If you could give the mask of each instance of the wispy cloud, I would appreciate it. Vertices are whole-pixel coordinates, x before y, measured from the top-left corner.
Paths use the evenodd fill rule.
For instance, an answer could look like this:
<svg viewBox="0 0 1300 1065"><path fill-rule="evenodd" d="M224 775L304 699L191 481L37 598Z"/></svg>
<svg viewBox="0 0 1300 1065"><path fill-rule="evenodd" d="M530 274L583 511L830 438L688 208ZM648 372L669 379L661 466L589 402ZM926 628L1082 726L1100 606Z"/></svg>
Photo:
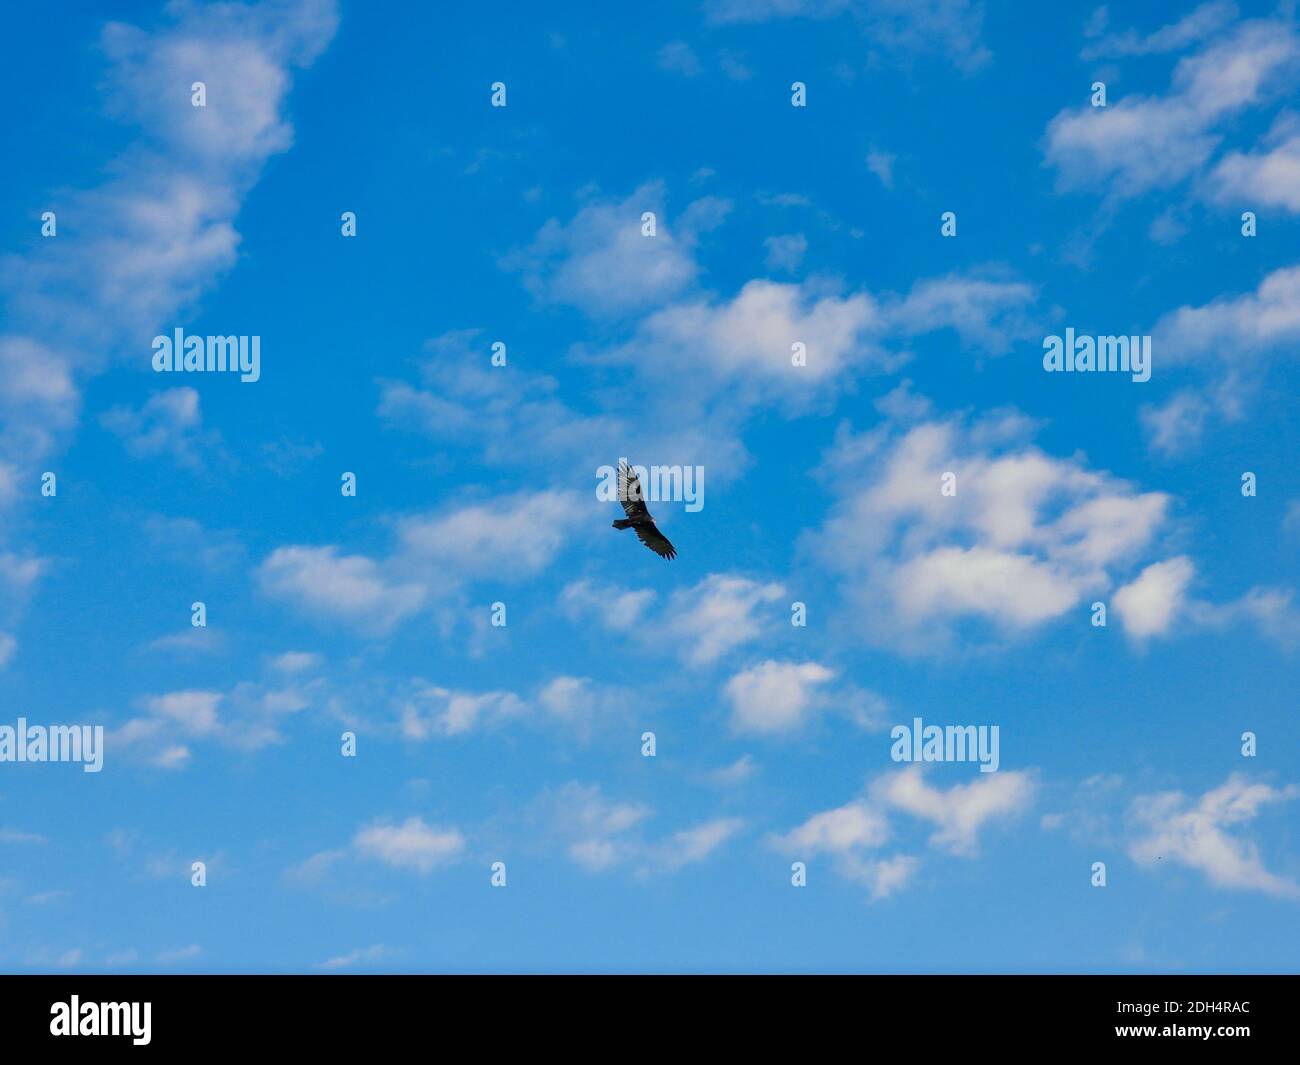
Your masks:
<svg viewBox="0 0 1300 1065"><path fill-rule="evenodd" d="M1241 829L1259 816L1264 808L1300 797L1300 787L1275 788L1235 772L1222 784L1195 798L1178 791L1137 796L1129 811L1133 834L1127 850L1133 860L1151 870L1162 860L1180 864L1202 873L1211 883L1220 888L1257 891L1282 898L1300 898L1300 884L1265 869L1255 842L1239 834Z"/></svg>

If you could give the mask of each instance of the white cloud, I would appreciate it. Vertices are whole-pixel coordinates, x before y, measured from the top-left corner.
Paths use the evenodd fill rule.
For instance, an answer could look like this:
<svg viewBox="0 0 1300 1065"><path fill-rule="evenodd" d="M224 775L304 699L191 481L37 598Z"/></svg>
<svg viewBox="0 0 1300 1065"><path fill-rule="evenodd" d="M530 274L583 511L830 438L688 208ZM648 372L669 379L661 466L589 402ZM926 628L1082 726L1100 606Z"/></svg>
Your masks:
<svg viewBox="0 0 1300 1065"><path fill-rule="evenodd" d="M1141 493L1107 473L1088 470L1079 456L1058 460L1029 443L1030 424L1015 414L996 412L968 424L960 418L903 426L889 424L861 437L842 431L823 471L844 495L811 543L817 555L844 580L848 602L868 640L915 651L932 651L944 643L953 623L965 618L992 621L1004 635L1018 635L1061 616L1091 593L1107 590L1115 573L1132 568L1164 523L1169 498L1160 493ZM941 493L945 473L955 474L955 495Z"/></svg>
<svg viewBox="0 0 1300 1065"><path fill-rule="evenodd" d="M310 616L324 615L341 618L381 632L388 631L403 619L419 610L424 603L426 595L424 587L414 582L391 579L374 559L359 555L340 555L337 546L312 547L295 545L276 548L259 568L256 575L267 595L290 601Z"/></svg>
<svg viewBox="0 0 1300 1065"><path fill-rule="evenodd" d="M1134 836L1127 849L1131 859L1151 869L1160 861L1176 862L1203 873L1212 884L1229 889L1258 891L1281 898L1300 898L1300 887L1295 881L1269 872L1263 865L1255 842L1233 834L1233 828L1255 820L1263 807L1300 797L1300 787L1275 788L1259 783L1252 783L1244 775L1234 773L1221 785L1193 800L1180 791L1141 796L1134 800L1130 812Z"/></svg>
<svg viewBox="0 0 1300 1065"><path fill-rule="evenodd" d="M1237 5L1229 0L1209 0L1174 22L1147 34L1132 30L1107 35L1082 49L1081 57L1087 61L1104 57L1137 56L1177 51L1214 35L1234 20L1238 13ZM1104 12L1104 7L1097 10Z"/></svg>
<svg viewBox="0 0 1300 1065"><path fill-rule="evenodd" d="M223 852L194 854L190 853L183 854L173 850L165 852L152 854L144 861L143 872L152 879L189 882L193 874L192 863L196 860L203 861L209 876L227 868L227 855Z"/></svg>
<svg viewBox="0 0 1300 1065"><path fill-rule="evenodd" d="M465 581L485 577L516 579L533 574L546 566L588 516L592 508L575 492L524 492L509 497L402 518L396 522L397 546L387 558L377 559L362 555L341 555L339 547L291 545L276 548L257 570L257 577L265 593L291 603L309 615L337 618L383 635L431 602L457 590Z"/></svg>
<svg viewBox="0 0 1300 1065"><path fill-rule="evenodd" d="M571 860L591 872L605 872L621 867L633 869L640 875L669 872L705 860L739 831L744 823L738 818L715 818L677 831L658 841L647 842L640 831L653 812L646 804L609 800L603 795L599 785L584 785L575 781L540 797L539 804L552 832L562 841Z"/></svg>
<svg viewBox="0 0 1300 1065"><path fill-rule="evenodd" d="M630 340L603 353L597 361L630 366L655 389L681 402L680 381L688 374L697 388L696 402L712 401L737 418L755 406L767 404L798 414L827 396L848 387L857 370L894 368L907 356L889 350L890 343L948 328L955 329L965 346L998 354L1007 350L1011 342L1032 333L1027 309L1036 297L1032 286L992 274L953 275L918 282L905 297L878 296L865 292L845 294L821 278L793 284L762 279L749 280L730 300L707 296L685 298L643 317ZM804 344L805 365L792 366L793 344Z"/></svg>
<svg viewBox="0 0 1300 1065"><path fill-rule="evenodd" d="M359 830L353 841L353 846L362 856L376 860L395 869L412 869L423 875L428 874L435 866L447 864L461 855L465 847L465 839L457 829L432 828L422 818L413 816L398 826L377 822Z"/></svg>
<svg viewBox="0 0 1300 1065"><path fill-rule="evenodd" d="M607 838L597 837L591 837L575 841L569 845L567 852L571 860L592 872L601 872L609 869L625 859L625 849L620 843Z"/></svg>
<svg viewBox="0 0 1300 1065"><path fill-rule="evenodd" d="M197 944L192 944L185 947L163 951L156 954L154 959L156 963L165 965L193 959L201 955L203 949Z"/></svg>
<svg viewBox="0 0 1300 1065"><path fill-rule="evenodd" d="M17 497L19 473L17 467L10 463L0 462L0 505L8 505ZM33 448L29 449L35 454L44 453L42 449Z"/></svg>
<svg viewBox="0 0 1300 1065"><path fill-rule="evenodd" d="M676 40L663 45L657 53L657 61L660 68L668 72L680 74L687 77L695 77L702 73L703 68L698 57L688 43L680 40Z"/></svg>
<svg viewBox="0 0 1300 1065"><path fill-rule="evenodd" d="M719 54L718 61L721 69L725 75L735 81L749 81L753 76L753 71L738 55L724 48Z"/></svg>
<svg viewBox="0 0 1300 1065"><path fill-rule="evenodd" d="M38 582L47 572L49 567L47 559L0 550L0 620L15 620L27 604ZM14 646L10 646L11 654Z"/></svg>
<svg viewBox="0 0 1300 1065"><path fill-rule="evenodd" d="M1292 76L1300 51L1300 39L1291 25L1282 21L1257 21L1240 24L1228 37L1211 42L1202 52L1181 59L1174 70L1169 91L1163 96L1126 95L1099 109L1088 104L1059 112L1048 125L1045 141L1046 162L1058 171L1058 185L1064 189L1108 185L1113 197L1132 197L1150 189L1171 186L1198 171L1218 148L1221 128L1228 118L1265 101Z"/></svg>
<svg viewBox="0 0 1300 1065"><path fill-rule="evenodd" d="M101 38L109 62L104 93L115 116L139 128L140 136L103 170L113 175L99 188L65 194L59 217L95 217L100 223L81 239L52 241L30 260L9 259L5 272L11 333L0 337L0 406L31 400L25 410L12 407L0 439L0 452L14 445L36 462L77 416L77 377L100 369L112 355L148 358L148 348L128 353L124 346L149 336L234 263L239 239L232 222L267 158L289 147L292 132L283 114L293 68L309 65L333 36L338 12L332 0L303 0L261 6L172 4L164 23L149 31L109 22ZM201 71L215 105L200 109L191 107L187 89Z"/></svg>
<svg viewBox="0 0 1300 1065"><path fill-rule="evenodd" d="M758 768L752 756L746 753L729 765L711 771L706 775L709 782L720 787L733 787L753 777Z"/></svg>
<svg viewBox="0 0 1300 1065"><path fill-rule="evenodd" d="M798 730L820 706L817 689L835 676L832 670L813 662L794 663L769 660L730 677L724 689L732 708L731 725L736 732L762 734L778 734Z"/></svg>
<svg viewBox="0 0 1300 1065"><path fill-rule="evenodd" d="M1288 501L1282 524L1284 530L1293 535L1300 534L1300 499L1293 499Z"/></svg>
<svg viewBox="0 0 1300 1065"><path fill-rule="evenodd" d="M24 902L29 905L42 906L63 901L73 895L72 890L56 889L32 894L25 897Z"/></svg>
<svg viewBox="0 0 1300 1065"><path fill-rule="evenodd" d="M1180 220L1178 208L1172 206L1167 208L1154 218L1148 228L1148 234L1153 242L1163 245L1172 245L1182 238L1187 232L1187 226Z"/></svg>
<svg viewBox="0 0 1300 1065"><path fill-rule="evenodd" d="M1147 405L1140 408L1139 417L1152 447L1163 455L1172 456L1185 452L1195 446L1202 437L1211 409L1207 401L1195 390L1185 389L1174 394L1164 406Z"/></svg>
<svg viewBox="0 0 1300 1065"><path fill-rule="evenodd" d="M0 418L4 427L0 439L0 450L13 455L43 456L52 449L56 440L75 423L80 407L80 396L66 357L27 337L0 335ZM0 490L0 504L7 502L9 493Z"/></svg>
<svg viewBox="0 0 1300 1065"><path fill-rule="evenodd" d="M665 446L658 442L665 434L678 431L677 426L643 425L643 419L605 412L593 413L567 390L563 400L557 379L510 362L508 373L490 365L487 358L492 340L477 329L453 330L425 342L425 354L419 363L420 386L393 380L381 380L378 416L388 425L425 434L449 447L478 450L485 462L515 468L519 461L518 440L528 439L532 456L545 461L557 480L588 478L597 467L611 461L610 441L627 441L636 454L664 454Z"/></svg>
<svg viewBox="0 0 1300 1065"><path fill-rule="evenodd" d="M487 724L496 724L522 716L528 712L528 705L511 692L493 691L478 693L463 692L430 685L422 685L416 689L401 707L401 730L404 738L421 741L432 735L453 736L466 734Z"/></svg>
<svg viewBox="0 0 1300 1065"><path fill-rule="evenodd" d="M533 695L526 698L507 690L466 691L427 683L418 679L402 686L402 692L394 698L399 734L409 741L423 741L435 737L454 737L522 722L538 727L553 724L562 726L584 743L597 728L625 717L628 699L626 689L601 685L586 677L560 674L542 683Z"/></svg>
<svg viewBox="0 0 1300 1065"><path fill-rule="evenodd" d="M206 527L197 521L187 518L173 518L155 514L146 517L140 530L154 556L178 566L195 567L206 571L219 572L232 568L244 558L245 550L237 535L231 531Z"/></svg>
<svg viewBox="0 0 1300 1065"><path fill-rule="evenodd" d="M886 858L874 858L870 853L889 841L890 830L887 820L879 809L863 801L855 801L840 807L815 814L801 825L784 834L771 837L768 843L775 849L784 851L791 860L805 861L822 853L832 855L834 868L841 876L867 886L872 902L886 898L905 887L919 868L919 860L912 856L899 854Z"/></svg>
<svg viewBox="0 0 1300 1065"><path fill-rule="evenodd" d="M288 882L301 884L312 885L322 882L333 868L349 855L345 849L332 849L319 852L286 870L284 876Z"/></svg>
<svg viewBox="0 0 1300 1065"><path fill-rule="evenodd" d="M1165 634L1185 607L1188 589L1195 575L1195 566L1188 557L1179 557L1147 566L1135 580L1117 589L1113 596L1113 604L1127 635L1139 639Z"/></svg>
<svg viewBox="0 0 1300 1065"><path fill-rule="evenodd" d="M1267 150L1253 153L1229 152L1219 161L1206 179L1212 198L1240 209L1280 208L1291 213L1300 213L1300 124L1295 115L1287 115L1276 123L1266 140Z"/></svg>
<svg viewBox="0 0 1300 1065"><path fill-rule="evenodd" d="M913 855L899 854L887 858L869 859L848 855L842 858L839 866L841 874L868 887L872 902L886 898L903 889L914 877L920 866L920 860Z"/></svg>
<svg viewBox="0 0 1300 1065"><path fill-rule="evenodd" d="M177 632L157 637L148 641L144 648L149 652L170 655L198 655L219 653L226 647L227 641L224 632L211 627L194 627L190 626Z"/></svg>
<svg viewBox="0 0 1300 1065"><path fill-rule="evenodd" d="M151 336L178 323L176 318L235 263L240 239L233 223L269 156L290 146L291 130L284 114L294 68L308 66L332 38L339 18L334 0L281 0L263 5L171 3L145 30L110 21L99 42L109 64L98 87L113 116L131 128L124 151L92 168L109 176L95 189L57 190L59 239L44 240L38 254L5 256L0 265L4 331L0 333L0 455L21 457L16 465L0 461L0 507L15 500L13 485L47 468L48 457L66 442L79 416L81 383L116 361L146 367ZM136 412L109 413L109 424L119 426L134 446L152 454L170 434L181 433L178 455L185 462L197 452L184 442L197 426L197 401L190 413L177 395ZM213 106L192 108L188 88L194 80L205 80ZM64 228L75 219L94 219L94 225L68 237Z"/></svg>
<svg viewBox="0 0 1300 1065"><path fill-rule="evenodd" d="M590 678L562 675L547 682L538 692L537 703L546 714L576 730L584 738L597 726L622 714L626 701L626 690L606 688L596 684Z"/></svg>
<svg viewBox="0 0 1300 1065"><path fill-rule="evenodd" d="M144 697L139 701L148 716L131 718L106 734L106 746L124 750L157 769L180 770L191 764L193 745L198 742L215 742L236 751L253 752L281 742L280 721L313 705L321 695L323 682L315 681L296 686L276 687L247 681L234 684L228 691L182 690Z"/></svg>
<svg viewBox="0 0 1300 1065"><path fill-rule="evenodd" d="M605 627L615 631L630 631L640 623L657 594L652 589L621 590L611 585L599 585L587 580L580 580L569 584L562 590L559 601L561 608L569 617L576 619L594 615Z"/></svg>
<svg viewBox="0 0 1300 1065"><path fill-rule="evenodd" d="M710 574L691 588L675 592L659 621L659 626L680 643L681 653L690 664L700 666L712 664L732 650L758 638L766 627L757 615L766 607L778 602L785 596L785 588L777 582L761 583L747 578L728 574Z"/></svg>
<svg viewBox="0 0 1300 1065"><path fill-rule="evenodd" d="M1300 337L1300 265L1276 270L1266 276L1254 292L1232 297L1221 297L1201 306L1184 306L1160 318L1153 331L1153 343L1169 363L1206 359L1227 363L1239 361L1243 357L1278 350L1289 352Z"/></svg>
<svg viewBox="0 0 1300 1065"><path fill-rule="evenodd" d="M147 698L144 702L150 712L176 722L185 733L195 736L201 736L211 734L218 726L217 709L223 697L221 692L190 690L174 692Z"/></svg>
<svg viewBox="0 0 1300 1065"><path fill-rule="evenodd" d="M856 848L873 849L887 842L890 837L888 821L882 812L863 801L855 801L840 807L818 813L780 838L781 845L800 853L813 854L825 852L840 853Z"/></svg>
<svg viewBox="0 0 1300 1065"><path fill-rule="evenodd" d="M107 25L103 45L115 62L110 89L115 95L118 109L169 140L172 148L188 154L187 162L231 167L257 162L288 147L293 133L280 113L289 85L288 67L309 65L332 39L339 19L336 5L328 0L305 0L301 2L279 2L260 8L232 5L210 8L178 4L176 27L150 34L118 22ZM187 94L178 99L169 88L188 79L195 68L210 68L206 84L222 106L205 108L195 121Z"/></svg>
<svg viewBox="0 0 1300 1065"><path fill-rule="evenodd" d="M651 815L651 809L644 804L614 801L604 798L599 785L583 785L575 781L543 797L553 829L567 840L566 851L572 860L590 871L598 872L607 870L638 855L642 846L639 841L628 836L629 831Z"/></svg>
<svg viewBox="0 0 1300 1065"><path fill-rule="evenodd" d="M581 579L565 587L560 597L561 607L570 618L594 617L615 632L652 633L655 648L671 647L685 662L696 667L709 667L736 649L754 641L774 629L777 618L772 606L786 595L784 586L776 582L762 582L735 574L712 573L690 587L677 589L659 611L651 609L656 596L652 590L626 590Z"/></svg>
<svg viewBox="0 0 1300 1065"><path fill-rule="evenodd" d="M654 846L650 860L653 868L671 871L706 860L712 853L735 835L744 825L740 818L730 817L714 819L674 833L662 842Z"/></svg>
<svg viewBox="0 0 1300 1065"><path fill-rule="evenodd" d="M438 513L407 518L398 522L397 533L403 562L424 572L442 574L447 571L466 576L524 576L544 568L584 522L590 520L593 506L574 491L525 491L485 503L468 505Z"/></svg>
<svg viewBox="0 0 1300 1065"><path fill-rule="evenodd" d="M128 452L137 459L165 456L182 465L197 466L202 464L204 449L214 445L219 438L216 433L203 433L199 393L193 388L186 386L163 390L152 395L138 410L125 406L114 407L100 417L101 424L121 439Z"/></svg>
<svg viewBox="0 0 1300 1065"><path fill-rule="evenodd" d="M707 0L706 10L709 21L718 24L753 23L792 17L825 18L851 12L870 44L906 60L916 55L937 54L944 56L960 70L970 72L984 66L992 57L982 40L983 6L968 0Z"/></svg>
<svg viewBox="0 0 1300 1065"><path fill-rule="evenodd" d="M297 673L318 668L322 661L321 655L315 653L290 651L274 657L271 661L271 667L278 671L289 673Z"/></svg>
<svg viewBox="0 0 1300 1065"><path fill-rule="evenodd" d="M860 344L867 330L879 324L876 302L864 293L845 297L818 291L812 284L796 285L758 279L747 282L730 301L697 299L660 309L642 320L632 341L610 354L614 361L641 364L660 378L680 381L682 372L710 371L718 380L747 391L740 398L754 403L761 396L778 396L780 392L838 377L851 365L860 361L873 350ZM792 377L791 353L794 342L804 343L808 352L807 363Z"/></svg>
<svg viewBox="0 0 1300 1065"><path fill-rule="evenodd" d="M551 303L570 304L594 315L619 315L652 306L674 296L693 283L699 271L692 250L698 234L717 225L726 211L722 202L709 199L695 201L675 220L667 215L663 183L653 182L640 186L625 201L592 203L582 208L568 224L550 219L531 245L510 254L503 261L504 267L522 271L526 287L539 299ZM655 235L643 235L642 215L648 212L655 214Z"/></svg>
<svg viewBox="0 0 1300 1065"><path fill-rule="evenodd" d="M1027 772L1004 772L979 776L971 782L944 790L926 785L918 766L911 766L876 778L869 787L867 797L815 814L791 831L769 837L769 844L797 861L828 853L838 874L868 887L873 902L905 888L920 868L920 859L912 855L874 856L894 836L887 812L893 809L936 825L929 845L968 859L976 853L979 833L989 823L1019 815L1030 807L1036 790L1032 775Z"/></svg>
<svg viewBox="0 0 1300 1065"><path fill-rule="evenodd" d="M1194 602L1189 605L1189 613L1192 621L1199 626L1212 629L1221 629L1244 623L1254 625L1261 634L1275 641L1284 648L1290 648L1300 644L1300 609L1294 604L1294 592L1278 588L1254 587L1237 599L1223 603Z"/></svg>
<svg viewBox="0 0 1300 1065"><path fill-rule="evenodd" d="M127 948L127 949L113 952L106 956L104 965L109 968L114 968L132 964L138 960L139 956L139 952L134 948Z"/></svg>
<svg viewBox="0 0 1300 1065"><path fill-rule="evenodd" d="M42 844L48 842L47 837L32 833L27 833L11 829L0 828L0 843L9 844L24 844L31 843Z"/></svg>
<svg viewBox="0 0 1300 1065"><path fill-rule="evenodd" d="M894 154L880 150L873 149L868 152L866 163L869 171L877 177L886 189L892 189L894 185L894 167L897 159Z"/></svg>
<svg viewBox="0 0 1300 1065"><path fill-rule="evenodd" d="M778 18L801 17L824 18L842 12L850 6L850 0L706 0L705 8L710 21L718 24L737 23L756 23Z"/></svg>
<svg viewBox="0 0 1300 1065"><path fill-rule="evenodd" d="M861 0L856 6L869 41L901 56L936 54L944 57L963 73L971 73L984 67L992 60L992 52L982 43L984 5L973 0Z"/></svg>
<svg viewBox="0 0 1300 1065"><path fill-rule="evenodd" d="M354 949L346 954L332 957L321 963L316 967L329 971L336 971L355 967L359 965L374 963L382 960L390 954L389 949L382 944L376 944L369 947Z"/></svg>
<svg viewBox="0 0 1300 1065"><path fill-rule="evenodd" d="M955 274L918 281L904 299L891 301L886 312L889 328L910 337L946 328L956 331L963 345L993 354L1004 354L1015 341L1041 337L1041 332L1028 316L1028 309L1036 298L1036 290L1028 284L989 272L985 274Z"/></svg>
<svg viewBox="0 0 1300 1065"><path fill-rule="evenodd" d="M641 237L640 214L663 203L663 187L653 182L624 200L590 201L568 222L548 222L531 246L505 257L502 266L522 272L525 285L542 301L574 304L602 321L598 340L569 349L570 362L627 369L629 380L591 397L559 400L554 379L516 369L508 376L484 366L487 340L474 331L450 333L430 343L431 356L420 368L426 387L383 381L379 415L393 425L418 429L456 446L480 447L489 461L506 464L518 458L511 442L525 435L540 454L576 479L613 460L608 442L621 441L618 452L643 462L703 465L720 481L742 475L748 457L739 434L756 408L775 405L784 416L824 409L836 393L852 388L857 371L896 367L912 355L890 347L924 333L953 327L966 347L999 353L1027 333L1035 289L994 268L920 282L904 297L845 291L838 279L818 276L795 285L754 277L730 295L707 291L698 284L704 275L696 256L700 234L723 219L727 204L714 199L697 200L665 226L661 212L657 237ZM793 267L797 241L783 239L771 245L776 266ZM804 345L806 364L792 364L796 344ZM795 197L759 197L764 203L788 203ZM610 316L624 319L623 328L609 329ZM635 405L615 401L634 395Z"/></svg>
<svg viewBox="0 0 1300 1065"><path fill-rule="evenodd" d="M799 267L808 248L807 238L801 233L770 236L763 241L766 251L765 262L769 269L794 272Z"/></svg>
<svg viewBox="0 0 1300 1065"><path fill-rule="evenodd" d="M1048 565L1026 556L984 547L969 548L941 547L899 565L893 583L893 597L907 621L916 625L931 616L945 614L989 614L1014 627L1029 627L1061 615L1079 599L1077 585L1060 579L1058 572Z"/></svg>
<svg viewBox="0 0 1300 1065"><path fill-rule="evenodd" d="M956 785L946 791L927 785L918 766L910 766L876 780L871 790L872 797L888 806L933 823L937 828L930 841L932 845L960 855L971 855L976 851L979 833L986 823L1019 815L1031 805L1036 790L1032 775L1025 771L1005 771L979 775L969 783Z"/></svg>

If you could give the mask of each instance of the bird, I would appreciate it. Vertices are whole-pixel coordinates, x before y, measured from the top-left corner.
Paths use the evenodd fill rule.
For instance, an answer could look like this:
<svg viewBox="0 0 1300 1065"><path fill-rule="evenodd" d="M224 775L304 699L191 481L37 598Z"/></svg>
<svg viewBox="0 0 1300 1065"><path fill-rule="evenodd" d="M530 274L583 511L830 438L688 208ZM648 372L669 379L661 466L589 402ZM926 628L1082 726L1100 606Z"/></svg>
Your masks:
<svg viewBox="0 0 1300 1065"><path fill-rule="evenodd" d="M626 515L625 519L613 521L613 528L621 530L632 528L641 542L664 559L670 560L676 558L676 550L669 540L659 531L644 501L639 479L634 469L624 462L619 463L619 499Z"/></svg>

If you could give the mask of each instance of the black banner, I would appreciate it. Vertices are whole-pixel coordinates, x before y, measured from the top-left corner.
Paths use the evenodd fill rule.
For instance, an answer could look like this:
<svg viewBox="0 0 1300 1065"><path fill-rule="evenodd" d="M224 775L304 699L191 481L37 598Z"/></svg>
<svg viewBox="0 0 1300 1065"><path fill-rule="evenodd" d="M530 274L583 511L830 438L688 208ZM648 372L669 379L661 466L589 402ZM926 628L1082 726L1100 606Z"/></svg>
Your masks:
<svg viewBox="0 0 1300 1065"><path fill-rule="evenodd" d="M62 1050L98 1054L110 1045L132 1053L219 1052L258 1049L316 1049L333 1054L423 1046L431 1052L456 1046L491 1057L496 1051L585 1050L615 1057L633 1046L668 1054L760 1042L764 1051L815 1052L832 1038L858 1057L892 1046L986 1050L1132 1049L1137 1053L1207 1053L1235 1057L1290 1047L1295 1021L1296 978L1243 976L863 976L859 977L433 976L66 976L0 977L0 1021L6 1060L19 1061Z"/></svg>

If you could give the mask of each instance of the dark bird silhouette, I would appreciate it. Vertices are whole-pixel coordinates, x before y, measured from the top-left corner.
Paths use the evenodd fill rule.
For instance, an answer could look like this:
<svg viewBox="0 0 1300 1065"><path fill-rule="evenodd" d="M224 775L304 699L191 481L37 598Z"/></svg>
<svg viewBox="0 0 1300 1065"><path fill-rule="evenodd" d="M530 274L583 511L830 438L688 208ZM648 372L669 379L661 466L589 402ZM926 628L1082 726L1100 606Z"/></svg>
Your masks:
<svg viewBox="0 0 1300 1065"><path fill-rule="evenodd" d="M613 527L620 530L632 528L641 542L661 557L671 560L677 556L672 544L658 529L643 499L643 492L636 471L621 461L619 469L619 498L627 518L614 521Z"/></svg>

